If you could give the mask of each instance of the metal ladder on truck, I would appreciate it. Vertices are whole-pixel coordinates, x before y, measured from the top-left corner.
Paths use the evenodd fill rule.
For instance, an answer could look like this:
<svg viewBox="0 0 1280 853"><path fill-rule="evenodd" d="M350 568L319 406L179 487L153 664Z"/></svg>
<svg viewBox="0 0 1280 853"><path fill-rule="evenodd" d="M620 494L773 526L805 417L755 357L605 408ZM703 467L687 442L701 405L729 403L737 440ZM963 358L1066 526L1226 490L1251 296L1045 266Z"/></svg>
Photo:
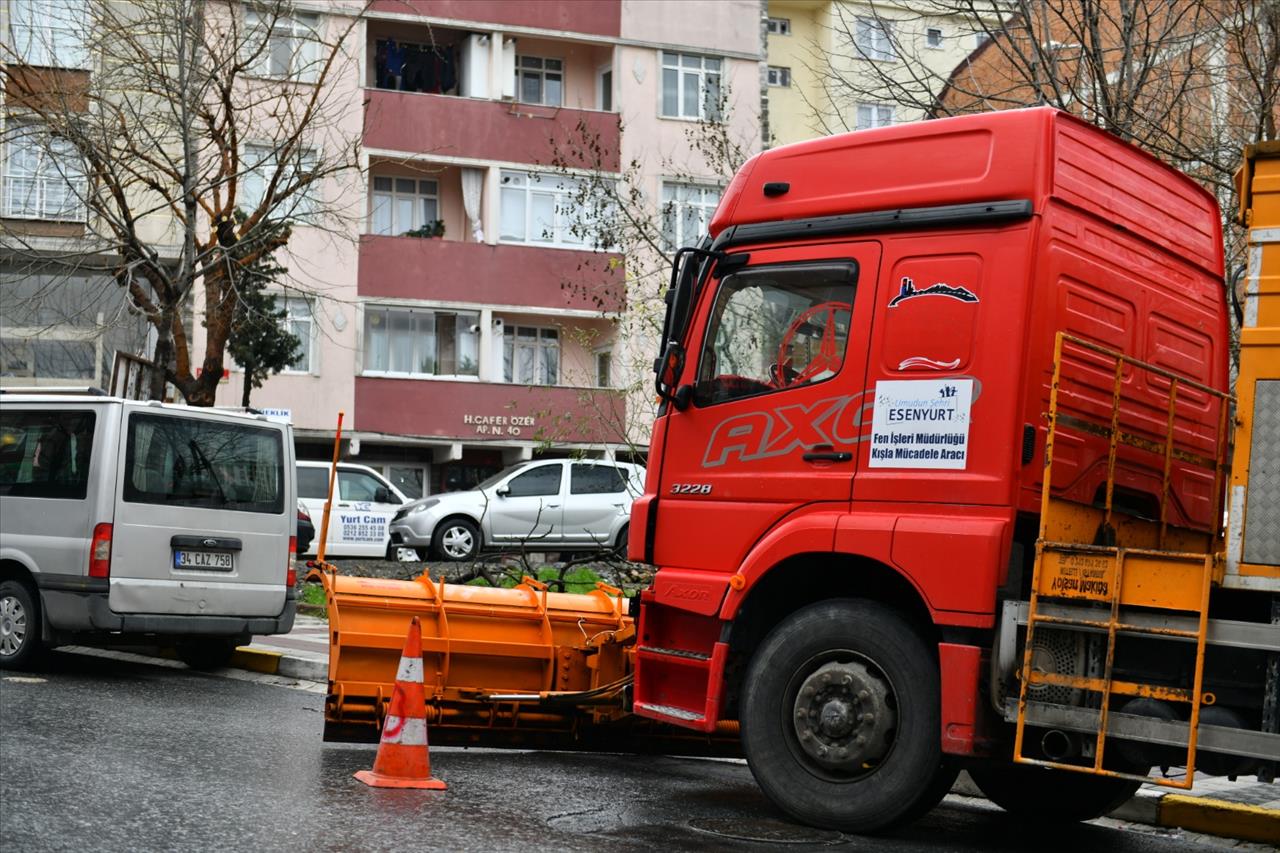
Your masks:
<svg viewBox="0 0 1280 853"><path fill-rule="evenodd" d="M1018 695L1014 757L1015 762L1149 782L1187 790L1193 785L1201 708L1215 698L1202 692L1210 592L1222 564L1214 554L1218 528L1196 530L1171 525L1171 480L1176 468L1213 476L1211 519L1221 519L1230 396L1163 368L1060 332L1055 345L1041 514ZM1067 501L1052 494L1055 445L1071 441L1107 442L1105 489L1101 508ZM1173 685L1118 678L1115 671L1118 640L1134 637L1171 641L1185 654L1188 643L1195 645L1189 683ZM1167 762L1187 767L1183 779L1158 778L1108 759L1108 741L1147 740L1160 726L1181 728L1186 758ZM1117 511L1117 462L1125 454L1164 462L1158 521ZM1068 346L1076 362L1086 358L1096 373L1108 359L1113 369L1109 418L1083 416L1079 397L1070 415L1064 411L1064 351ZM1085 672L1046 671L1036 660L1036 633L1046 631L1082 633L1095 651ZM1086 738L1075 761L1026 755L1024 740L1029 726L1093 732L1092 744ZM1141 373L1148 389L1168 384L1163 440L1151 440L1152 411L1122 397L1125 381ZM1187 439L1179 440L1179 394L1194 395L1209 414L1216 408L1216 430L1211 437L1200 434L1201 453ZM1143 720L1110 712L1114 697L1129 697L1186 708L1185 719ZM1055 687L1086 699L1073 705L1037 701L1035 694ZM1130 423L1136 417L1147 421L1145 428Z"/></svg>

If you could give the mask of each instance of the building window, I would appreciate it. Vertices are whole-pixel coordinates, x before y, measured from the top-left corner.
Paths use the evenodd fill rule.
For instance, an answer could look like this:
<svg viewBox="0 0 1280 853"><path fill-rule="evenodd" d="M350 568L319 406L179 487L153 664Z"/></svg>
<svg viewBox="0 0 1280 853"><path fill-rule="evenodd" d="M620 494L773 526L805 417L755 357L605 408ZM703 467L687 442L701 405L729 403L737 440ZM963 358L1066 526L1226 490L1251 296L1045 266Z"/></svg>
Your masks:
<svg viewBox="0 0 1280 853"><path fill-rule="evenodd" d="M70 333L55 329L43 330L40 338L0 338L0 376L36 379L84 380L97 384L100 379L98 365L100 361L99 342L87 338L85 334Z"/></svg>
<svg viewBox="0 0 1280 853"><path fill-rule="evenodd" d="M791 35L791 21L787 18L782 18L770 17L767 21L767 33L773 35Z"/></svg>
<svg viewBox="0 0 1280 853"><path fill-rule="evenodd" d="M508 325L504 332L504 378L507 382L530 385L559 385L560 343L558 329Z"/></svg>
<svg viewBox="0 0 1280 853"><path fill-rule="evenodd" d="M985 31L975 32L974 37L975 49L980 47L990 40L991 38L990 34Z"/></svg>
<svg viewBox="0 0 1280 853"><path fill-rule="evenodd" d="M895 56L892 39L893 31L892 22L876 17L857 17L855 24L855 43L861 58L873 60L893 60Z"/></svg>
<svg viewBox="0 0 1280 853"><path fill-rule="evenodd" d="M368 375L430 376L478 376L479 360L479 315L475 313L375 307L366 307L363 374Z"/></svg>
<svg viewBox="0 0 1280 853"><path fill-rule="evenodd" d="M65 68L88 68L88 58L83 37L88 16L84 0L9 0L10 46L26 65Z"/></svg>
<svg viewBox="0 0 1280 853"><path fill-rule="evenodd" d="M546 174L503 171L501 175L500 216L500 239L504 241L579 248L583 245L586 226L573 213L580 208L574 200L581 187L575 180L561 176Z"/></svg>
<svg viewBox="0 0 1280 853"><path fill-rule="evenodd" d="M49 135L36 126L15 124L10 127L4 153L3 217L13 218L77 222L84 222L86 218L85 198L87 191L87 181L82 161L69 141Z"/></svg>
<svg viewBox="0 0 1280 853"><path fill-rule="evenodd" d="M315 331L312 302L305 298L289 297L282 300L286 315L284 319L285 329L297 337L300 342L298 358L286 368L286 372L312 373L313 369L312 355L314 347L314 335Z"/></svg>
<svg viewBox="0 0 1280 853"><path fill-rule="evenodd" d="M419 180L407 178L374 177L370 208L369 233L381 235L401 235L407 232L434 226L439 220L438 184L436 180Z"/></svg>
<svg viewBox="0 0 1280 853"><path fill-rule="evenodd" d="M597 81L597 100L598 108L602 111L613 111L613 73L611 67L607 66L599 70Z"/></svg>
<svg viewBox="0 0 1280 853"><path fill-rule="evenodd" d="M943 32L941 28L926 28L926 45L930 48L939 49L943 47Z"/></svg>
<svg viewBox="0 0 1280 853"><path fill-rule="evenodd" d="M561 106L563 101L563 60L530 56L518 56L516 62L516 88L520 102L553 106Z"/></svg>
<svg viewBox="0 0 1280 853"><path fill-rule="evenodd" d="M718 58L668 52L661 53L662 65L662 116L701 119L718 122L721 118L721 70L722 60Z"/></svg>
<svg viewBox="0 0 1280 853"><path fill-rule="evenodd" d="M299 179L313 172L317 165L315 152L305 149L298 150L289 162L279 168L277 150L270 146L246 145L241 160L242 171L240 191L244 209L255 210L262 204L270 180L279 174L272 198L268 206L274 218L295 221L304 221L315 216L318 205L315 183L301 189L296 185Z"/></svg>
<svg viewBox="0 0 1280 853"><path fill-rule="evenodd" d="M319 31L319 16L314 14L278 15L247 9L245 20L244 60L250 63L249 73L258 77L296 80L302 82L315 82L321 65L320 56L321 37Z"/></svg>
<svg viewBox="0 0 1280 853"><path fill-rule="evenodd" d="M864 103L857 105L856 130L865 130L893 125L894 109L892 105L884 104Z"/></svg>
<svg viewBox="0 0 1280 853"><path fill-rule="evenodd" d="M612 350L602 350L595 353L596 378L596 387L608 388L613 387L612 364Z"/></svg>
<svg viewBox="0 0 1280 853"><path fill-rule="evenodd" d="M706 231L711 218L720 199L721 188L688 184L664 182L662 189L662 203L663 234L670 248L695 245Z"/></svg>
<svg viewBox="0 0 1280 853"><path fill-rule="evenodd" d="M791 72L790 68L777 66L768 66L767 73L767 81L769 86L778 87L789 87L791 84Z"/></svg>

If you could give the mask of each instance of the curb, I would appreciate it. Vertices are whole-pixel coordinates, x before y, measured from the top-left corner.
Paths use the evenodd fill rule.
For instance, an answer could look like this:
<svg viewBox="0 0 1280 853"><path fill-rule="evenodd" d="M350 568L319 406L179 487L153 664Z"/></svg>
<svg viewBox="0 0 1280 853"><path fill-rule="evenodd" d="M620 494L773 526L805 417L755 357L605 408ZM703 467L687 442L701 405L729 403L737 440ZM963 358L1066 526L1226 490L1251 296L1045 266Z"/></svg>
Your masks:
<svg viewBox="0 0 1280 853"><path fill-rule="evenodd" d="M1196 832L1272 844L1280 843L1280 811L1239 803L1175 794L1167 794L1157 800L1157 826L1174 827Z"/></svg>
<svg viewBox="0 0 1280 853"><path fill-rule="evenodd" d="M278 652L245 646L237 648L228 666L235 668L296 679L323 683L328 681L328 667L326 662L291 656Z"/></svg>
<svg viewBox="0 0 1280 853"><path fill-rule="evenodd" d="M1158 792L1145 795L1140 792L1104 817L1162 828L1179 829L1220 837L1274 844L1280 843L1280 810L1192 795ZM962 772L950 792L955 795L986 799L966 771Z"/></svg>

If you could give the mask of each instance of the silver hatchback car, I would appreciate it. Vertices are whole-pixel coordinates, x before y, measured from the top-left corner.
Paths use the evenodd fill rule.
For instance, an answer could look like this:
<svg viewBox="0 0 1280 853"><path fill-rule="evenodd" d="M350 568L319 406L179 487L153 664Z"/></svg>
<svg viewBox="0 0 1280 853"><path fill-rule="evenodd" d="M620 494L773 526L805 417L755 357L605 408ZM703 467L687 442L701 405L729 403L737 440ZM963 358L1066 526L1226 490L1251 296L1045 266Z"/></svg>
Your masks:
<svg viewBox="0 0 1280 853"><path fill-rule="evenodd" d="M516 550L553 551L614 550L625 554L632 500L643 491L644 468L633 464L598 461L538 460L512 466L468 491L439 494L404 504L394 516L389 526L391 544L415 548L424 560L431 554L441 559L455 561L474 559L483 550Z"/></svg>

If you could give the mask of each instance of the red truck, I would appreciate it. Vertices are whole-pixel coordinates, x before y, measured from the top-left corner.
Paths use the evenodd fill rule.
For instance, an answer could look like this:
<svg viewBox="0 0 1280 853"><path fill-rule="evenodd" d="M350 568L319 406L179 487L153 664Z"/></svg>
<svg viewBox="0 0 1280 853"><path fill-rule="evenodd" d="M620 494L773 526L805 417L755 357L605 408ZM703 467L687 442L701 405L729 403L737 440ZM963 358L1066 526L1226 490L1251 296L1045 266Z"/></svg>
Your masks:
<svg viewBox="0 0 1280 853"><path fill-rule="evenodd" d="M561 594L530 578L511 590L326 574L332 639L325 739L374 740L385 717L409 618L420 617L431 743L744 755L767 797L798 820L848 831L880 831L929 810L964 767L994 803L1039 821L1089 819L1128 797L1142 781L1187 788L1199 772L1273 780L1280 758L1280 337L1280 144L1249 150L1239 182L1250 238L1235 401L1228 395L1230 351L1221 221L1214 198L1188 178L1087 123L1052 109L1026 109L883 128L792 145L757 155L732 179L703 244L678 251L668 298L645 494L633 504L628 556L658 567L652 586L630 600L605 584L588 595Z"/></svg>
<svg viewBox="0 0 1280 853"><path fill-rule="evenodd" d="M750 160L729 184L702 247L680 251L670 289L645 495L634 504L629 557L660 567L639 613L633 711L644 717L710 733L724 719L740 720L743 752L771 801L801 821L856 831L892 826L930 809L950 787L963 758L982 791L1003 807L1044 818L1091 818L1130 796L1152 765L1187 765L1188 728L1201 734L1201 766L1271 778L1280 752L1275 723L1276 581L1248 590L1223 589L1210 556L1223 512L1229 345L1221 222L1215 198L1184 175L1075 117L1047 108L960 117L836 136L767 151ZM1114 724L1130 720L1134 732L1104 754L1098 710ZM1175 602L1135 597L1132 586L1158 586L1188 591ZM1181 635L1139 631L1140 616L1183 626ZM1049 438L1054 439L1051 490L1043 490ZM1037 553L1055 556L1035 586ZM1037 621L1035 644L1024 650L1029 612ZM1123 596L1115 564L1128 557ZM1165 553L1183 555L1171 571L1159 559Z"/></svg>

